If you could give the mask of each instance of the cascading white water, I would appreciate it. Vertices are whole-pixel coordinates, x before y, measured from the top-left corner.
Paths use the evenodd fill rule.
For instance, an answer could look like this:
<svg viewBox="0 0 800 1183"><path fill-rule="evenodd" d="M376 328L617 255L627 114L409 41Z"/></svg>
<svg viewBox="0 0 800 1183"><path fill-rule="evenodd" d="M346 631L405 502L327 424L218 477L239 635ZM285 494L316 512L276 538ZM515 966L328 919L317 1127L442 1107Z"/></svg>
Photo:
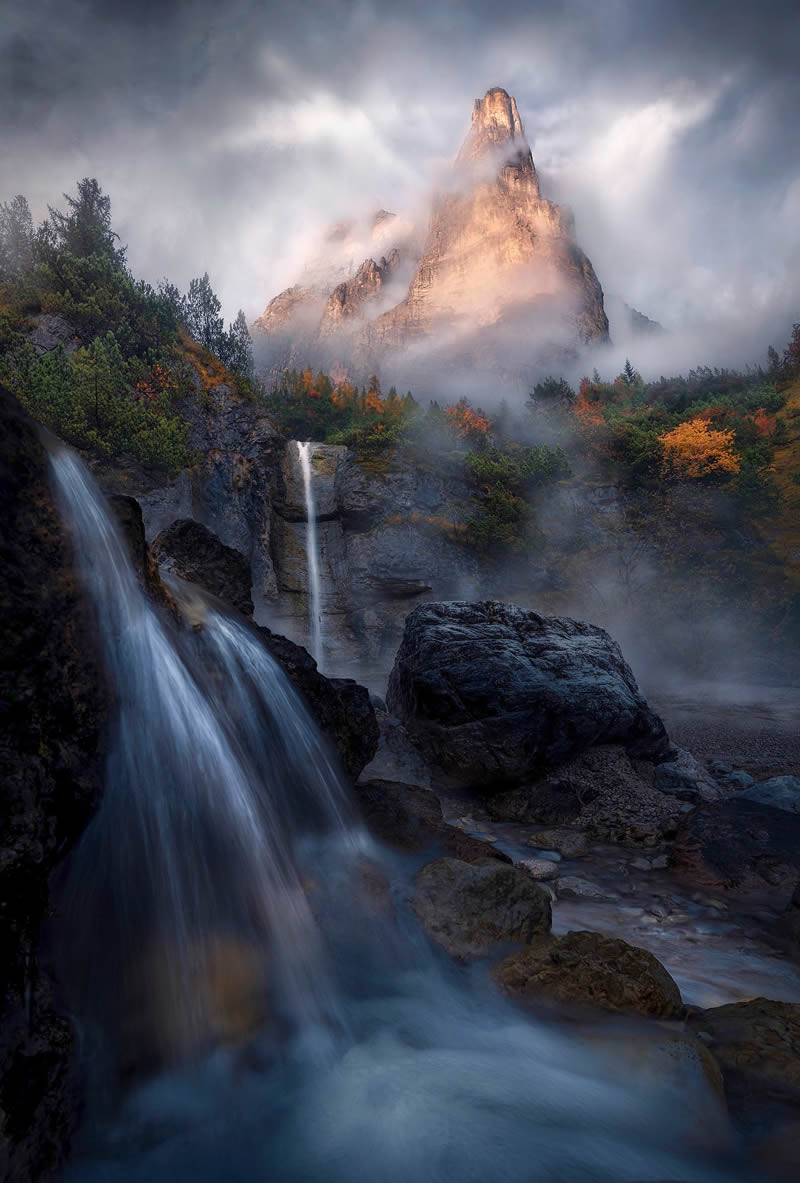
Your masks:
<svg viewBox="0 0 800 1183"><path fill-rule="evenodd" d="M311 653L320 669L322 665L322 633L320 576L316 508L313 486L311 459L311 443L297 441L298 456L303 479L306 516L306 548L308 583L308 601L310 644Z"/></svg>
<svg viewBox="0 0 800 1183"><path fill-rule="evenodd" d="M703 1080L688 1072L640 1071L634 1054L619 1055L607 1030L592 1033L605 1053L550 1024L530 1021L489 990L432 953L407 903L411 867L377 850L364 834L305 708L255 635L210 607L200 632L173 635L143 596L102 498L80 462L64 451L52 458L54 482L96 610L118 713L102 805L78 848L60 907L69 947L65 971L85 970L83 1025L93 1020L112 1041L115 1022L145 1023L156 1012L163 1037L151 1078L132 1090L116 1113L87 1125L65 1180L73 1183L350 1183L365 1178L397 1183L642 1183L729 1183L744 1178L738 1163L716 1158L725 1123ZM239 1020L253 993L266 1004Z"/></svg>
<svg viewBox="0 0 800 1183"><path fill-rule="evenodd" d="M138 972L156 980L159 999L146 1001L145 1009L158 1008L153 1035L161 1053L191 1047L212 1035L215 1022L209 984L219 977L220 950L239 950L248 963L242 974L270 982L270 1005L300 1025L331 1021L337 1006L305 886L298 846L306 831L336 831L341 847L354 856L364 839L315 727L282 671L242 625L209 611L201 634L187 637L181 653L140 589L121 538L85 468L68 450L51 457L54 481L96 609L108 672L117 696L117 722L110 749L103 805L73 859L68 906L94 952L72 950L91 967L91 989L107 992L103 1003L114 1007ZM146 983L135 988L140 1005Z"/></svg>

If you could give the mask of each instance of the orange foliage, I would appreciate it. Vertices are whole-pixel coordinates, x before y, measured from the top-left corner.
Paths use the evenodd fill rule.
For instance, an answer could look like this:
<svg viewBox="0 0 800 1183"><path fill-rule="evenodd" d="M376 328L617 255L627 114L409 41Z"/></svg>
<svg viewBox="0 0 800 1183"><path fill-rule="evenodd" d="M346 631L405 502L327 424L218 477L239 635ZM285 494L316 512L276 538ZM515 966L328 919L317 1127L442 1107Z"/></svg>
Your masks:
<svg viewBox="0 0 800 1183"><path fill-rule="evenodd" d="M202 382L204 388L207 392L219 385L223 384L234 387L235 380L228 369L209 351L182 331L180 336L181 354L196 370Z"/></svg>
<svg viewBox="0 0 800 1183"><path fill-rule="evenodd" d="M448 424L457 435L464 438L474 435L487 435L490 431L491 423L488 417L479 409L473 409L469 404L466 398L462 398L455 406L449 406L445 408L445 414Z"/></svg>
<svg viewBox="0 0 800 1183"><path fill-rule="evenodd" d="M707 419L699 415L658 436L664 450L663 469L666 475L672 475L681 478L698 479L713 473L730 475L740 472L740 460L733 450L734 429L718 430L710 428Z"/></svg>
<svg viewBox="0 0 800 1183"><path fill-rule="evenodd" d="M589 396L591 383L585 376L581 381L578 394L573 405L573 412L581 429L594 429L605 425L605 421L602 404L596 400L592 400Z"/></svg>
<svg viewBox="0 0 800 1183"><path fill-rule="evenodd" d="M167 367L157 363L146 378L136 383L136 396L140 401L151 402L161 395L178 389L178 382L171 367Z"/></svg>
<svg viewBox="0 0 800 1183"><path fill-rule="evenodd" d="M759 408L750 416L756 427L759 438L771 435L775 430L777 423L777 419L775 415L769 415L764 408Z"/></svg>

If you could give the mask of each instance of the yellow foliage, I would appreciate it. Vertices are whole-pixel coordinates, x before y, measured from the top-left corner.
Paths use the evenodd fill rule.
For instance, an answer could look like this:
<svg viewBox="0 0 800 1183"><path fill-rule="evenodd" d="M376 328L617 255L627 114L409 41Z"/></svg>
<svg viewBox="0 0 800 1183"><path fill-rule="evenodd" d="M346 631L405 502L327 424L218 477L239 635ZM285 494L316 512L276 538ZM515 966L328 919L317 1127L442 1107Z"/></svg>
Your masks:
<svg viewBox="0 0 800 1183"><path fill-rule="evenodd" d="M666 474L681 478L698 479L714 473L735 475L740 469L740 459L733 450L734 430L715 430L703 419L698 417L680 424L672 430L659 436L664 452L663 468Z"/></svg>

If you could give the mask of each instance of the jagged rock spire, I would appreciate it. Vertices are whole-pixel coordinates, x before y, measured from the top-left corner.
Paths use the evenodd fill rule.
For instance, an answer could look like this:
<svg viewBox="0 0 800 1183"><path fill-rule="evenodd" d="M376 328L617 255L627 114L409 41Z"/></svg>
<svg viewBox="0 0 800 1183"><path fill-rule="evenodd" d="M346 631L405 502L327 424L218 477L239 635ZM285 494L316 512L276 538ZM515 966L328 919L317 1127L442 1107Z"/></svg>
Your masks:
<svg viewBox="0 0 800 1183"><path fill-rule="evenodd" d="M474 100L471 128L458 154L456 163L461 166L475 164L488 157L497 159L498 166L510 167L532 178L536 176L531 152L527 141L515 98L501 87L494 87L487 91L484 98Z"/></svg>

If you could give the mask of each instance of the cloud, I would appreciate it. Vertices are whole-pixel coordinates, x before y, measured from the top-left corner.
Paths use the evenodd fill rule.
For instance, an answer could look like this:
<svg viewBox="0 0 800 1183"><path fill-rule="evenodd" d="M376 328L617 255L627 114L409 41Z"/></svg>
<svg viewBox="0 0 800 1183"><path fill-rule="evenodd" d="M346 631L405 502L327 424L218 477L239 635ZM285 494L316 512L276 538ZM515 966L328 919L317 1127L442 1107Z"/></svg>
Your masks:
<svg viewBox="0 0 800 1183"><path fill-rule="evenodd" d="M166 274L182 285L207 268L231 318L240 305L253 317L276 291L294 281L310 245L331 221L381 207L416 213L468 129L472 99L497 83L515 92L546 192L575 209L579 239L605 287L676 330L691 327L701 350L705 325L713 348L764 346L797 318L800 179L795 126L800 97L798 27L795 2L725 3L720 0L634 0L490 3L486 0L430 4L312 0L300 7L238 0L231 4L40 0L9 11L0 34L0 145L6 194L27 193L38 216L83 174L96 175L112 197L114 216L135 270L153 281Z"/></svg>

